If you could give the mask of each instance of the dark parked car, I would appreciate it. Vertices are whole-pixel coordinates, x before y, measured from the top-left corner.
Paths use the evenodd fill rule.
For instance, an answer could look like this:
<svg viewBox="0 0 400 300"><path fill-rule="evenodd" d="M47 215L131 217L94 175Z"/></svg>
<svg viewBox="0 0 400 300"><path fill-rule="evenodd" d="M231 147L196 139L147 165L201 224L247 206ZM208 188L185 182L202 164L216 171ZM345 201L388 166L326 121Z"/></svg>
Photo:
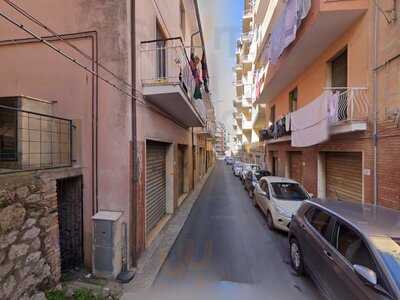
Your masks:
<svg viewBox="0 0 400 300"><path fill-rule="evenodd" d="M290 227L289 238L291 263L294 270L300 275L306 272L311 276L326 297L332 299L400 299L400 213L386 208L358 203L335 200L315 200L306 200L293 218Z"/></svg>
<svg viewBox="0 0 400 300"><path fill-rule="evenodd" d="M234 162L234 158L227 156L225 158L225 163L228 165L232 165Z"/></svg>
<svg viewBox="0 0 400 300"><path fill-rule="evenodd" d="M250 197L251 198L253 198L254 194L254 190L256 185L261 178L267 176L271 176L270 172L266 170L248 170L245 175L244 186Z"/></svg>

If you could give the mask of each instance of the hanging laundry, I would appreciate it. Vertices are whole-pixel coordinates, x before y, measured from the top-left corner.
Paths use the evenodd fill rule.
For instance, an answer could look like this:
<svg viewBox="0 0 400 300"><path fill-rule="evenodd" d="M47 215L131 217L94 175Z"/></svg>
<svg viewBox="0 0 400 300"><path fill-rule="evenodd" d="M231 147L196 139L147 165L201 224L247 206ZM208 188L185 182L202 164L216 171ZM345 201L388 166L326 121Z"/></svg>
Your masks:
<svg viewBox="0 0 400 300"><path fill-rule="evenodd" d="M199 57L194 55L192 52L191 57L190 65L192 73L195 83L195 87L193 97L196 99L202 99L201 87L202 83L201 78L199 67L200 60Z"/></svg>
<svg viewBox="0 0 400 300"><path fill-rule="evenodd" d="M285 118L286 118L285 123L285 127L286 131L290 132L288 131L290 131L291 119L291 113L288 113Z"/></svg>
<svg viewBox="0 0 400 300"><path fill-rule="evenodd" d="M276 64L279 58L287 47L296 39L297 31L300 26L303 19L305 19L309 12L311 7L311 0L288 0L282 12L278 18L262 54L261 57L261 61L269 61L274 64Z"/></svg>
<svg viewBox="0 0 400 300"><path fill-rule="evenodd" d="M328 95L328 108L329 122L331 123L335 123L339 121L339 93L337 92L327 91Z"/></svg>
<svg viewBox="0 0 400 300"><path fill-rule="evenodd" d="M203 51L203 54L201 62L202 68L202 79L204 84L204 88L206 93L209 93L209 80L208 67L207 65L205 51Z"/></svg>
<svg viewBox="0 0 400 300"><path fill-rule="evenodd" d="M281 46L281 51L280 56L286 48L296 39L296 35L298 26L298 13L299 5L298 3L302 1L300 0L288 0L287 5L285 11L285 15L284 20L285 18L284 27L285 25L284 32L284 39Z"/></svg>
<svg viewBox="0 0 400 300"><path fill-rule="evenodd" d="M324 93L314 101L293 113L291 115L292 147L306 147L318 144L324 142L329 139L328 100L328 98L325 93Z"/></svg>

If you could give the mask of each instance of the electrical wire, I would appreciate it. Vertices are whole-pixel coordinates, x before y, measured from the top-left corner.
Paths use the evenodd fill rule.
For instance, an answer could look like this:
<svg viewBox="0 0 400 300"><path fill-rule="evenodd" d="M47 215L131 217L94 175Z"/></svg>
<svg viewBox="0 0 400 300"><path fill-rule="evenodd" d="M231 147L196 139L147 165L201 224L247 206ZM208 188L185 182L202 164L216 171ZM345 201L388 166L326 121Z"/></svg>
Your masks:
<svg viewBox="0 0 400 300"><path fill-rule="evenodd" d="M171 37L171 35L168 29L167 23L166 22L164 18L158 5L157 0L153 0L153 1L160 16L164 24L166 30L169 36Z"/></svg>
<svg viewBox="0 0 400 300"><path fill-rule="evenodd" d="M0 16L10 23L19 28L36 39L41 42L67 59L85 70L85 71L90 73L98 78L107 84L121 92L123 94L133 99L138 102L140 102L143 104L147 104L138 97L131 94L118 86L107 79L103 77L83 64L73 57L65 53L65 52L54 46L46 40L30 30L26 28L23 24L19 23L0 11Z"/></svg>
<svg viewBox="0 0 400 300"><path fill-rule="evenodd" d="M378 10L381 12L385 19L388 24L391 24L392 23L392 19L391 21L386 14L386 12L380 5L378 1L379 0L373 0L374 3Z"/></svg>
<svg viewBox="0 0 400 300"><path fill-rule="evenodd" d="M123 94L135 100L139 104L146 107L156 111L165 117L169 119L171 118L156 106L150 105L144 100L144 96L140 91L133 89L132 90L139 93L139 96L132 94L119 87L113 83L109 80L103 77L80 62L75 58L67 54L63 51L54 46L45 39L23 25L14 20L3 12L0 11L0 16L10 23L19 28L31 36L66 58L68 60L82 68L86 71L95 76L110 86L121 92ZM19 7L17 5L13 6L13 2L7 0L3 0L30 20L48 31L55 36L60 40L64 42L82 55L86 58L100 67L104 70L129 86L131 87L133 86L120 78L111 71L101 64L93 59L83 51L74 45L63 38L58 34L47 26L36 19L30 14Z"/></svg>
<svg viewBox="0 0 400 300"><path fill-rule="evenodd" d="M129 87L134 91L140 95L142 95L140 91L136 90L131 84L113 72L105 66L93 58L78 47L72 43L65 39L59 34L57 32L50 28L25 10L13 2L9 0L2 0L5 2L15 10L37 25L44 29L51 34L86 58L112 76Z"/></svg>

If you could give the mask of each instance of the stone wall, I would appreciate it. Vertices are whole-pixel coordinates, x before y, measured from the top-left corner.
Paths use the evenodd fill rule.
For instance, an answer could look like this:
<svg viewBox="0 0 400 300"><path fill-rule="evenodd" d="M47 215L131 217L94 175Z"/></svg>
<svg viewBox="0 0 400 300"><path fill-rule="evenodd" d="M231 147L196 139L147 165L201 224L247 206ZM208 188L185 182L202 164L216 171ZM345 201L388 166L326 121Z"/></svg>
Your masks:
<svg viewBox="0 0 400 300"><path fill-rule="evenodd" d="M45 297L42 291L55 286L59 281L61 276L59 238L56 179L51 173L30 172L0 176L0 299L41 299Z"/></svg>

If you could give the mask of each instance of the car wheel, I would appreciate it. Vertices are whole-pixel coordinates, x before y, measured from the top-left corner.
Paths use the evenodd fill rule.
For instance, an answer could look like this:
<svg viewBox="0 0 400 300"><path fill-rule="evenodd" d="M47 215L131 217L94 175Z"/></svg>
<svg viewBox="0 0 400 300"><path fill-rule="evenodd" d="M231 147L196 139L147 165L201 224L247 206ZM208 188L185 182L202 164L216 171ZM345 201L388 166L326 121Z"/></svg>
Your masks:
<svg viewBox="0 0 400 300"><path fill-rule="evenodd" d="M251 196L253 205L255 207L259 206L258 205L258 204L256 200L256 196L255 198L253 191L252 193L252 198Z"/></svg>
<svg viewBox="0 0 400 300"><path fill-rule="evenodd" d="M290 255L291 265L296 274L300 276L304 274L304 266L302 253L298 242L296 238L292 238L290 241Z"/></svg>
<svg viewBox="0 0 400 300"><path fill-rule="evenodd" d="M275 228L274 222L271 214L269 210L267 213L267 225L269 229L273 231Z"/></svg>
<svg viewBox="0 0 400 300"><path fill-rule="evenodd" d="M254 199L254 192L250 189L248 189L248 193L250 198L253 199Z"/></svg>

